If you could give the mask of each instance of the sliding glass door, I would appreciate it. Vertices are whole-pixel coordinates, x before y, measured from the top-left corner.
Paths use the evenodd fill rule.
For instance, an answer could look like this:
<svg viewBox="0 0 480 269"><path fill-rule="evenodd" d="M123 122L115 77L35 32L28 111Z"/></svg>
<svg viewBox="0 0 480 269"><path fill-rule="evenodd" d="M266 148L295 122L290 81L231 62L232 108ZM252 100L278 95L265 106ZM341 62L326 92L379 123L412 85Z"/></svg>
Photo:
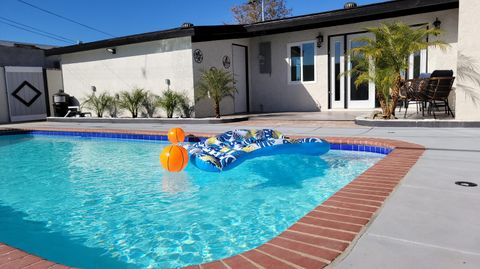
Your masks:
<svg viewBox="0 0 480 269"><path fill-rule="evenodd" d="M349 71L359 67L358 66L359 59L364 57L363 55L359 54L352 53L347 56L347 82L346 88L348 103L348 108L375 108L375 84L372 82L366 82L356 86L355 82L358 76L358 75ZM346 39L348 52L352 51L352 49L360 47L366 44L358 40L359 38L364 37L369 37L369 34L355 34L353 35L347 35ZM369 67L363 67L366 69L370 69L370 65Z"/></svg>
<svg viewBox="0 0 480 269"><path fill-rule="evenodd" d="M345 71L344 39L344 36L338 36L330 38L330 90L331 108L336 109L341 108L345 108L345 80L343 74Z"/></svg>
<svg viewBox="0 0 480 269"><path fill-rule="evenodd" d="M358 65L358 57L362 57L362 55L358 55L350 56L347 52L353 50L351 49L364 45L357 40L359 37L368 36L367 34L353 34L351 35L345 35L330 37L330 103L332 109L345 108L358 108L360 109L375 108L375 87L373 83L365 83L357 86L355 82L357 75L350 72L353 69Z"/></svg>

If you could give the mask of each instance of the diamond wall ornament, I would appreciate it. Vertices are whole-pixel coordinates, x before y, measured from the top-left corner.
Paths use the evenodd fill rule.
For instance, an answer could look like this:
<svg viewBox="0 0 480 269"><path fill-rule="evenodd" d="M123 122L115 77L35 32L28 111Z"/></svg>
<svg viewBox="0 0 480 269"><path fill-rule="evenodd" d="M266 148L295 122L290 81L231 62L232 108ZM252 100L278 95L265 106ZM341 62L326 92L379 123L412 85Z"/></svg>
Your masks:
<svg viewBox="0 0 480 269"><path fill-rule="evenodd" d="M25 106L29 107L40 97L42 93L40 91L27 81L23 81L12 93L12 96L25 105ZM27 100L18 94L24 93L25 91L29 91L34 93L34 96L30 98Z"/></svg>

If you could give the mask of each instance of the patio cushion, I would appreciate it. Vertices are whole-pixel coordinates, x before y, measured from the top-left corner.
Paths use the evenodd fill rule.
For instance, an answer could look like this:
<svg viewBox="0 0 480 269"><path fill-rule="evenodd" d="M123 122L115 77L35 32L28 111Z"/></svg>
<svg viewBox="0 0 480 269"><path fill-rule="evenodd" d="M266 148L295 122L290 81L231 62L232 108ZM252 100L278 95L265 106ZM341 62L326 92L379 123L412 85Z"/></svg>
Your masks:
<svg viewBox="0 0 480 269"><path fill-rule="evenodd" d="M453 77L453 70L436 70L432 72L431 77Z"/></svg>

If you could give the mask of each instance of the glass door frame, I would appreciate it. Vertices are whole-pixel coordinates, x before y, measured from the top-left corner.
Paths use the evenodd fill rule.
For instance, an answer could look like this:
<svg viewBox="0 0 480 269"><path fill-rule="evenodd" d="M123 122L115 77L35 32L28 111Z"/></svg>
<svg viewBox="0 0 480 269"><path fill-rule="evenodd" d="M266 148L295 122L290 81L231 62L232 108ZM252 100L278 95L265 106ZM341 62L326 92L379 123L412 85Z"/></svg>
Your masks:
<svg viewBox="0 0 480 269"><path fill-rule="evenodd" d="M332 109L346 108L345 95L345 76L340 76L339 81L339 85L335 84L338 75L341 74L345 71L345 38L342 34L342 36L335 36L329 37L329 47L329 82L330 86L329 89L329 108ZM335 73L335 61L339 58L339 74ZM336 95L336 86L339 86L339 100L335 100L337 96ZM337 55L336 49L338 48L336 44L339 44L340 50L339 57Z"/></svg>
<svg viewBox="0 0 480 269"><path fill-rule="evenodd" d="M335 91L336 87L335 80L336 76L335 72L336 48L337 50L336 43L340 42L340 74L352 69L350 57L347 52L351 49L351 41L355 38L362 36L369 36L367 32L363 31L361 32L349 33L334 35L330 35L328 38L328 47L329 59L328 63L329 81L328 99L329 103L328 109L351 109L349 108L368 109L375 108L375 85L372 81L368 83L368 87L369 91L368 96L368 100L355 101L350 99L351 76L350 72L340 77L340 100L335 100Z"/></svg>
<svg viewBox="0 0 480 269"><path fill-rule="evenodd" d="M368 100L352 100L351 95L352 82L351 79L352 73L348 72L346 76L346 86L347 108L363 108L367 109L371 108L375 108L375 83L371 81L368 82ZM355 34L347 34L345 40L347 44L347 52L351 51L352 47L352 42L357 38L364 37L368 37L373 38L374 36L368 33L359 33ZM351 56L347 54L347 71L349 71L352 69L352 65ZM370 65L374 65L371 62Z"/></svg>

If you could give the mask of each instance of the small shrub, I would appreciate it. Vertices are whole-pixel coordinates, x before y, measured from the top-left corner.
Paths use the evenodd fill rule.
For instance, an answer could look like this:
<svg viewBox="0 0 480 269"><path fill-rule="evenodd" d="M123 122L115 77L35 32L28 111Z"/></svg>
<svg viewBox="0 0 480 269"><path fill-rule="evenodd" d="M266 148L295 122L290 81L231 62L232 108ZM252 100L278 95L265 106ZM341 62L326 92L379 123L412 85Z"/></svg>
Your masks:
<svg viewBox="0 0 480 269"><path fill-rule="evenodd" d="M168 89L168 90L164 91L159 99L158 104L161 107L165 110L167 114L167 118L172 118L175 111L179 108L181 96L182 95L172 90Z"/></svg>
<svg viewBox="0 0 480 269"><path fill-rule="evenodd" d="M109 113L110 117L115 118L118 116L119 108L119 101L120 97L118 93L111 97L111 101L107 107L108 115Z"/></svg>
<svg viewBox="0 0 480 269"><path fill-rule="evenodd" d="M152 118L156 112L158 107L160 97L148 91L147 91L145 99L143 101L142 105L144 108L146 113L145 113L147 117Z"/></svg>
<svg viewBox="0 0 480 269"><path fill-rule="evenodd" d="M104 112L111 103L113 98L106 92L96 95L94 91L91 94L87 96L86 100L82 103L85 108L93 110L97 115L97 117L102 118L104 113Z"/></svg>
<svg viewBox="0 0 480 269"><path fill-rule="evenodd" d="M191 103L190 99L186 93L185 92L181 94L180 93L179 100L179 109L178 107L179 113L180 115L185 118L189 118L192 116L194 109L194 107Z"/></svg>
<svg viewBox="0 0 480 269"><path fill-rule="evenodd" d="M135 88L132 92L124 91L123 90L120 94L119 107L127 110L131 113L132 117L133 118L137 118L139 110L140 110L144 101L146 97L146 91L143 89L139 88Z"/></svg>

